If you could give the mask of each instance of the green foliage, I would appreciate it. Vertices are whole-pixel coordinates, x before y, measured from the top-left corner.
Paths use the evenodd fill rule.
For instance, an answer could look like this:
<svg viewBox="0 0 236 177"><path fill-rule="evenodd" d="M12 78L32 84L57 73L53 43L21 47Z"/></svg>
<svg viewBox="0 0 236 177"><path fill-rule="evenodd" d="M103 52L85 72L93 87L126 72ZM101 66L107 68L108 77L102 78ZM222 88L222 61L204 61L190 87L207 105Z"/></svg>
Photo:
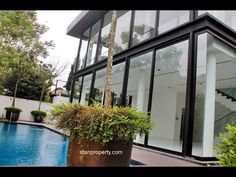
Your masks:
<svg viewBox="0 0 236 177"><path fill-rule="evenodd" d="M231 167L236 166L236 126L234 125L229 125L229 123L226 127L227 132L223 133L220 134L221 142L217 144L215 148L216 148L216 156L219 161L218 165L219 164L221 166L229 166Z"/></svg>
<svg viewBox="0 0 236 177"><path fill-rule="evenodd" d="M22 112L22 110L18 108L14 107L5 107L5 110L12 112Z"/></svg>
<svg viewBox="0 0 236 177"><path fill-rule="evenodd" d="M16 11L0 11L0 76L1 79L0 84L0 93L3 93L3 90L6 89L8 95L14 95L14 90L17 90L17 96L26 94L34 91L34 86L36 82L41 82L37 85L42 86L42 82L37 80L36 71L40 66L38 61L39 57L46 58L48 55L48 49L55 47L52 41L41 41L40 38L48 29L46 26L37 22L37 13L34 11L23 11L20 10ZM26 98L29 98L34 94L38 95L38 93L32 93L31 96L26 96ZM20 91L18 91L17 83L19 83ZM45 73L41 73L42 77ZM40 88L35 90L40 90ZM19 96L23 98L23 96Z"/></svg>
<svg viewBox="0 0 236 177"><path fill-rule="evenodd" d="M18 86L16 94L16 97L34 100L40 100L41 93L43 89L44 86L45 88L44 94L43 96L43 100L45 99L46 95L49 91L49 87L52 85L52 81L53 75L51 69L48 65L44 64L35 64L25 70L25 72L23 73ZM15 73L11 73L5 78L7 78L5 82L4 83L4 88L6 89L6 93L5 94L9 96L13 96L15 87L15 82L16 84L17 77ZM47 84L46 81L49 80Z"/></svg>
<svg viewBox="0 0 236 177"><path fill-rule="evenodd" d="M67 104L60 104L56 106L52 109L51 114L57 121L57 127L69 132L72 138L75 136L79 135L80 138L84 138L88 140L93 140L104 144L114 139L127 140L131 140L135 138L135 133L146 133L150 131L153 125L150 121L149 116L145 113L137 110L137 109L129 107L122 107L104 108L100 105L96 103L92 106L88 106L72 103Z"/></svg>
<svg viewBox="0 0 236 177"><path fill-rule="evenodd" d="M47 116L47 113L43 111L35 110L34 110L30 112L32 113L31 114L34 116L38 116L43 117L43 118Z"/></svg>

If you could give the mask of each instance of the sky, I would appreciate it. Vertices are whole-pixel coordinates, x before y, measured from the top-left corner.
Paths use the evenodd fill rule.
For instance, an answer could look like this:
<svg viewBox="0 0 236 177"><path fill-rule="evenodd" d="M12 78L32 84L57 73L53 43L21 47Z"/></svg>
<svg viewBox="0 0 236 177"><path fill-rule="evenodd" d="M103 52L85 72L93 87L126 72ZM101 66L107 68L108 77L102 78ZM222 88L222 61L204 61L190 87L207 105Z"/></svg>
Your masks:
<svg viewBox="0 0 236 177"><path fill-rule="evenodd" d="M66 65L66 68L62 74L57 78L56 79L67 81L70 70L71 64L73 63L76 56L79 43L79 39L68 35L66 35L67 29L69 25L81 11L64 10L60 11L59 10L49 11L50 10L45 11L39 10L41 11L37 11L37 14L38 22L47 26L50 29L45 33L43 34L41 39L44 40L53 40L53 41L55 45L54 49L50 50L49 51L49 56L45 59L41 60L46 63L50 63L60 66ZM58 84L59 87L65 85L65 82L59 81Z"/></svg>

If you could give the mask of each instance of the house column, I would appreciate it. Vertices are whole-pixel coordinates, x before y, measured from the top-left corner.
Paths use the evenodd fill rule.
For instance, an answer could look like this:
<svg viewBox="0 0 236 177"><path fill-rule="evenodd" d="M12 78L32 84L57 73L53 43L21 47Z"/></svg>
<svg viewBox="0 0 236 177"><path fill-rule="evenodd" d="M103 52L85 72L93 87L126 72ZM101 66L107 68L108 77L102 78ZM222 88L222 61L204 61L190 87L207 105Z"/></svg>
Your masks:
<svg viewBox="0 0 236 177"><path fill-rule="evenodd" d="M214 132L214 128L215 110L215 95L216 75L216 59L214 55L210 54L208 56L207 54L206 69L206 77L205 96L204 113L203 132L203 157L212 157L213 155Z"/></svg>

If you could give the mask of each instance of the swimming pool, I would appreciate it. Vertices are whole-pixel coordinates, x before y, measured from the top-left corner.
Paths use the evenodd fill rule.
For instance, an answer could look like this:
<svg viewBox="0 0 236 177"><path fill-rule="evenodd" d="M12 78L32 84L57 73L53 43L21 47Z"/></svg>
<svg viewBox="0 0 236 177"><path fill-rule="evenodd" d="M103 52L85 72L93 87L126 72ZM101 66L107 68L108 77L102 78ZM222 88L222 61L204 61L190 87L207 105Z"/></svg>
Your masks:
<svg viewBox="0 0 236 177"><path fill-rule="evenodd" d="M0 126L0 166L67 166L66 160L68 147L68 138L60 134L40 126L30 125L11 123L2 123L1 121Z"/></svg>
<svg viewBox="0 0 236 177"><path fill-rule="evenodd" d="M41 126L31 125L12 123L6 123L0 122L0 166L23 166L21 167L30 166L67 166L67 161L68 141L69 141L67 137L48 129ZM130 166L131 167L142 165L140 162L135 161L131 159Z"/></svg>

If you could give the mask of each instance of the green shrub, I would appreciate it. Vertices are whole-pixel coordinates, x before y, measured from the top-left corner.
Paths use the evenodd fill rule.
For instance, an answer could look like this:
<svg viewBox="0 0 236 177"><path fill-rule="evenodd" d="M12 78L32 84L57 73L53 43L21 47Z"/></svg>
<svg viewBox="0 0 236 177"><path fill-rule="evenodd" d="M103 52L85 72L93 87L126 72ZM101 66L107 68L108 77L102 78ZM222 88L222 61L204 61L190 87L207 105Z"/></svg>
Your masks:
<svg viewBox="0 0 236 177"><path fill-rule="evenodd" d="M57 121L56 126L70 133L71 137L79 135L80 138L84 138L88 140L93 140L100 143L104 144L114 139L125 140L131 140L135 138L135 133L148 133L151 129L153 125L150 121L150 117L144 112L138 111L137 109L129 107L122 107L104 108L100 106L96 105L92 106L88 106L72 103L67 104L60 104L56 106L52 109L51 114Z"/></svg>
<svg viewBox="0 0 236 177"><path fill-rule="evenodd" d="M217 144L215 148L216 148L216 158L219 160L218 165L225 166L229 166L231 167L236 166L236 126L234 125L227 125L226 128L227 132L223 133L220 134L220 137L221 141Z"/></svg>
<svg viewBox="0 0 236 177"><path fill-rule="evenodd" d="M22 110L18 108L14 107L5 107L5 110L12 112L22 112Z"/></svg>
<svg viewBox="0 0 236 177"><path fill-rule="evenodd" d="M40 116L44 118L45 116L46 118L47 113L43 111L36 110L32 110L34 111L31 111L31 114L34 116Z"/></svg>

